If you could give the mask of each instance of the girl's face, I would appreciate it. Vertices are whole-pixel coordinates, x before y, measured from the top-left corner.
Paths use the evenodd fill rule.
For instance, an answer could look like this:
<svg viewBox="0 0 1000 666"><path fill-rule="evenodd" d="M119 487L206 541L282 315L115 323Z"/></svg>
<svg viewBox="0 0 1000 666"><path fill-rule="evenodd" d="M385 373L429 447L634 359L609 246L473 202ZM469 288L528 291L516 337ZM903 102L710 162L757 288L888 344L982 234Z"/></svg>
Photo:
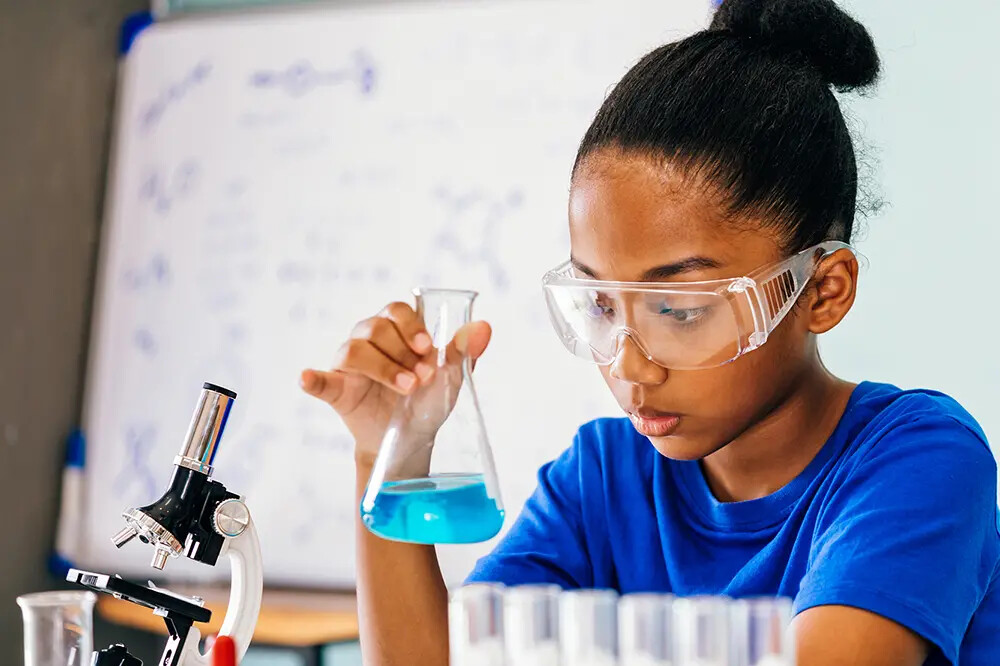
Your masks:
<svg viewBox="0 0 1000 666"><path fill-rule="evenodd" d="M576 171L570 194L569 217L573 260L591 270L595 279L622 281L696 281L738 277L785 257L777 235L748 220L725 219L725 212L709 191L652 159L605 149L589 155ZM630 341L626 341L613 365L600 367L608 386L637 429L647 436L662 454L675 459L701 459L726 445L763 418L793 392L796 384L816 362L815 337L809 332L808 314L795 307L772 334L764 346L726 365L714 368L680 371L666 369L646 359Z"/></svg>

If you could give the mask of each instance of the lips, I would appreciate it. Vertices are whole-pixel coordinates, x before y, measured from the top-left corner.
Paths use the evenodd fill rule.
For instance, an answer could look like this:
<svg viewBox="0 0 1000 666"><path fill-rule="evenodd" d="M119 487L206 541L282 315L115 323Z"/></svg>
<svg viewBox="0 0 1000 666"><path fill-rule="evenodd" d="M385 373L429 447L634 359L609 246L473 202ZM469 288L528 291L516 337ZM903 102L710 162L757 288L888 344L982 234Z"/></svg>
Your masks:
<svg viewBox="0 0 1000 666"><path fill-rule="evenodd" d="M664 437L668 436L674 432L680 422L680 416L675 414L666 413L646 410L637 410L628 414L631 421L638 432L648 437Z"/></svg>

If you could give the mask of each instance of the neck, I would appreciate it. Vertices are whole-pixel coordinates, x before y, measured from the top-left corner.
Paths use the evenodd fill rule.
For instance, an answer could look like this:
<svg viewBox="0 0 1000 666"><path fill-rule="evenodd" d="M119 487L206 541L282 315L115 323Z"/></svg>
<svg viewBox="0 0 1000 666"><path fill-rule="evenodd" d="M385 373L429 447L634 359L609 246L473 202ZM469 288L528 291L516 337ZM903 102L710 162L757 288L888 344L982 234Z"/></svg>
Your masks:
<svg viewBox="0 0 1000 666"><path fill-rule="evenodd" d="M788 389L783 397L753 426L724 447L704 458L701 463L708 485L717 499L724 502L745 501L767 496L785 486L803 471L818 453L835 429L845 409L854 385L833 377L817 359Z"/></svg>

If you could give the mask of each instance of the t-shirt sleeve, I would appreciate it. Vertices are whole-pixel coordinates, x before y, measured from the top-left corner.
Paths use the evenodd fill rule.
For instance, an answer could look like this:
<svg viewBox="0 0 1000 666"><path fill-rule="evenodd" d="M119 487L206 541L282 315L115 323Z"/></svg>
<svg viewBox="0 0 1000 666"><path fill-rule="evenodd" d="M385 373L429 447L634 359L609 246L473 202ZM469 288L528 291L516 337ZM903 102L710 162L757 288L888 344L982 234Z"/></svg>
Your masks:
<svg viewBox="0 0 1000 666"><path fill-rule="evenodd" d="M537 488L508 532L492 552L478 561L466 582L491 582L513 585L540 583L552 583L567 589L591 586L593 577L583 529L582 482L583 467L581 459L584 446L578 434L573 445L554 461L546 464L539 471Z"/></svg>
<svg viewBox="0 0 1000 666"><path fill-rule="evenodd" d="M985 594L997 560L996 462L983 436L950 416L924 417L891 427L838 481L841 485L821 509L807 569L795 601L796 613L819 605L844 605L868 610L899 623L924 637L953 664L957 664L959 649L970 620Z"/></svg>

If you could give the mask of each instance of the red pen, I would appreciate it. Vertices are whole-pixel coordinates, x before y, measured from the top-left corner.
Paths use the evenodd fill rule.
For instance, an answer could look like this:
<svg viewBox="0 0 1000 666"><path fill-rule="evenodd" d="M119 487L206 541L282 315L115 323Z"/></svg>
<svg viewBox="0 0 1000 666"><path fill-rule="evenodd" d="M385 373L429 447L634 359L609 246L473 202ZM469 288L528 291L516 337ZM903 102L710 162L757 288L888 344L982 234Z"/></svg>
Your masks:
<svg viewBox="0 0 1000 666"><path fill-rule="evenodd" d="M218 636L215 641L211 651L212 655L212 666L237 666L235 642L228 636Z"/></svg>

